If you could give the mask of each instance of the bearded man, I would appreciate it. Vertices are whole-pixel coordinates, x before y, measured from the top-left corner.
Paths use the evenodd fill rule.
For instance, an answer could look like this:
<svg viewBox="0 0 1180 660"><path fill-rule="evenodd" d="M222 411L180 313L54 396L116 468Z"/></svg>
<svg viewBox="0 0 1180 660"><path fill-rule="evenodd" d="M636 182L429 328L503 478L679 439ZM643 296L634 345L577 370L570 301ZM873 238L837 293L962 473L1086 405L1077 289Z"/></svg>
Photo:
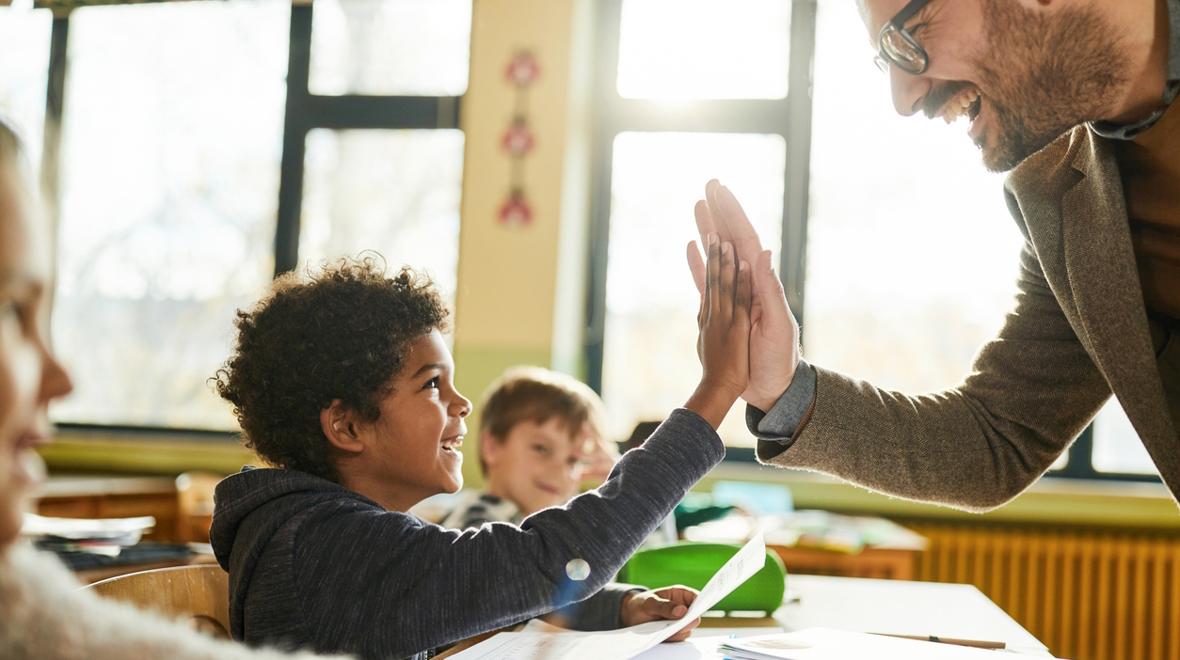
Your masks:
<svg viewBox="0 0 1180 660"><path fill-rule="evenodd" d="M971 374L950 391L917 396L884 390L801 360L797 327L766 253L735 197L714 181L695 210L702 238L715 233L734 243L741 258L754 265L757 317L751 336L747 423L758 439L758 459L778 466L806 468L832 474L880 492L972 510L988 510L1011 500L1047 470L1114 393L1175 498L1180 490L1180 109L1174 101L1180 88L1180 0L858 0L880 67L890 74L894 104L899 113L951 120L964 116L987 169L1011 172L1005 184L1006 201L1024 237L1017 298L997 337L980 349ZM696 246L689 244L689 263L699 287L705 274Z"/></svg>

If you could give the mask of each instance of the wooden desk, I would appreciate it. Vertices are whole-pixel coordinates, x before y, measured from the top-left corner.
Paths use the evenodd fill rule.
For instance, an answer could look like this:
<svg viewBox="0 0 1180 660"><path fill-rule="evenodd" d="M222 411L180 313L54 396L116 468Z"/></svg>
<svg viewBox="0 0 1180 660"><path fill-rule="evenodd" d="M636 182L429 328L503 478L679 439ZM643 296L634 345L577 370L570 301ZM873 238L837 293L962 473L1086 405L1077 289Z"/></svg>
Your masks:
<svg viewBox="0 0 1180 660"><path fill-rule="evenodd" d="M66 476L51 476L34 495L37 500L35 510L41 515L53 517L82 518L109 518L151 516L157 520L153 530L145 535L145 539L166 541L177 538L178 510L175 479L170 477L88 476Z"/></svg>
<svg viewBox="0 0 1180 660"><path fill-rule="evenodd" d="M1044 645L972 585L821 576L792 575L787 579L788 594L797 593L800 600L785 605L775 613L774 620L789 632L817 626L855 631L926 635L934 634L947 637L1005 642L1011 650L1048 657L1049 653Z"/></svg>

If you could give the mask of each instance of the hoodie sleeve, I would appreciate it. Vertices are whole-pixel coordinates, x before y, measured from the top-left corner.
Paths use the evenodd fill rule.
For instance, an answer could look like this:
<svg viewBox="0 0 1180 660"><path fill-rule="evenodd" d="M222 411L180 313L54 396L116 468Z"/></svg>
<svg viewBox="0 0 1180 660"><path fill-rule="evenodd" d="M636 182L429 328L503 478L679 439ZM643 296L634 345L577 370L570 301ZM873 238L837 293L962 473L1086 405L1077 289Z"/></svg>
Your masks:
<svg viewBox="0 0 1180 660"><path fill-rule="evenodd" d="M309 515L299 531L294 558L295 576L307 627L318 648L359 648L367 655L403 657L526 620L585 599L601 590L689 489L724 457L724 448L714 429L695 413L682 409L674 411L645 444L624 455L602 486L572 499L566 506L539 511L518 526L495 522L474 530L448 530L405 514L372 510L330 511Z"/></svg>

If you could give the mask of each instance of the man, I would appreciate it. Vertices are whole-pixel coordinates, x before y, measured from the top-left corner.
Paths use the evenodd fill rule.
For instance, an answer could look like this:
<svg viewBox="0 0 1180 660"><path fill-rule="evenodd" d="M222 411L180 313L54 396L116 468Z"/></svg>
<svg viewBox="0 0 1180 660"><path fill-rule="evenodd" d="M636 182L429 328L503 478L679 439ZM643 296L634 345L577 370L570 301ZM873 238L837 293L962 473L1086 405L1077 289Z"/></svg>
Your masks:
<svg viewBox="0 0 1180 660"><path fill-rule="evenodd" d="M734 241L741 258L753 263L757 310L751 336L747 423L758 439L758 459L775 465L820 470L888 494L982 511L1008 502L1045 472L1114 392L1175 498L1180 491L1180 112L1172 106L1180 87L1180 0L859 0L879 65L890 74L896 111L950 120L967 115L970 135L989 170L1011 171L1004 188L1008 205L1024 236L1018 297L997 338L980 349L972 372L956 389L915 397L884 390L802 361L797 328L769 260L742 209L729 190L712 181L695 212L702 237L715 233ZM699 287L705 275L696 246L689 244L689 263Z"/></svg>

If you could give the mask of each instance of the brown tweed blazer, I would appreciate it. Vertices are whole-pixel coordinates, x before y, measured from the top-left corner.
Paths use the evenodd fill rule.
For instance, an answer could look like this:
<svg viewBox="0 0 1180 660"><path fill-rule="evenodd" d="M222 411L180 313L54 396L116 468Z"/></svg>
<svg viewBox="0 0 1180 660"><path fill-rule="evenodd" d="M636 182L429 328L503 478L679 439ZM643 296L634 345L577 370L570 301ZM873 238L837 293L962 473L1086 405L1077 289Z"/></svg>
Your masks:
<svg viewBox="0 0 1180 660"><path fill-rule="evenodd" d="M1040 477L1086 426L1113 391L1127 413L1174 498L1180 493L1180 436L1169 417L1152 346L1130 237L1122 187L1112 145L1081 125L1025 161L1011 173L1004 187L1008 205L1026 240L1021 256L1017 299L998 336L979 351L971 374L955 389L916 397L884 389L817 367L816 401L812 416L788 450L769 460L771 464L822 471L884 493L915 500L932 501L970 510L989 510L1012 499Z"/></svg>

